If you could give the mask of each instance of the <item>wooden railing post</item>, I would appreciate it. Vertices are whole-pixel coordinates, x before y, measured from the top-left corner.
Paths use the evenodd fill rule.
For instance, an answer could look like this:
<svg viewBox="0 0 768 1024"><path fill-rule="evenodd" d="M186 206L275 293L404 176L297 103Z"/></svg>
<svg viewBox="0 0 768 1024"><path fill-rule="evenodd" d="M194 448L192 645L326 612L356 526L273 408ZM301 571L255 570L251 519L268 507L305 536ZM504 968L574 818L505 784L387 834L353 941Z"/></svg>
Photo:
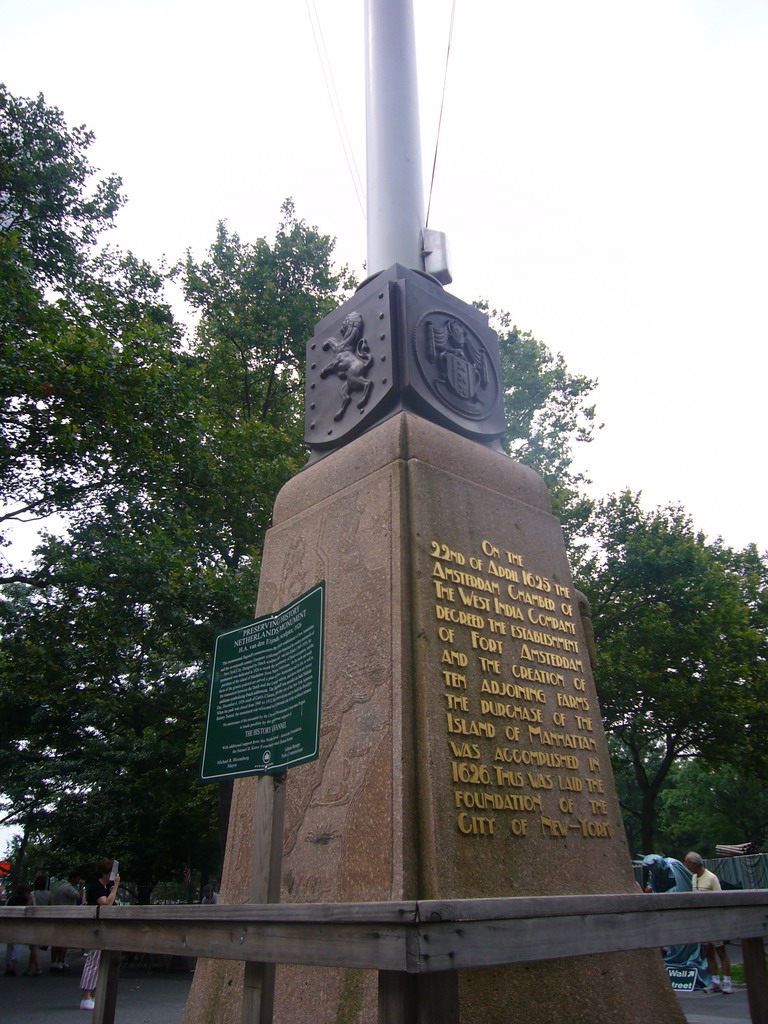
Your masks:
<svg viewBox="0 0 768 1024"><path fill-rule="evenodd" d="M279 903L282 859L282 850L285 808L286 771L278 774L264 776L257 781L256 823L251 880L251 898L254 903ZM271 1024L273 1017L276 964L250 961L245 963L244 972L242 1011L241 1024Z"/></svg>
<svg viewBox="0 0 768 1024"><path fill-rule="evenodd" d="M744 938L741 942L749 1008L752 1024L768 1024L768 974L766 970L764 945L762 937Z"/></svg>
<svg viewBox="0 0 768 1024"><path fill-rule="evenodd" d="M243 1024L271 1024L273 1012L275 975L275 965L262 962L245 962L243 988Z"/></svg>
<svg viewBox="0 0 768 1024"><path fill-rule="evenodd" d="M418 1024L460 1024L458 984L458 971L443 971L418 975Z"/></svg>
<svg viewBox="0 0 768 1024"><path fill-rule="evenodd" d="M416 1015L416 976L400 971L380 970L378 974L378 1024L417 1024Z"/></svg>
<svg viewBox="0 0 768 1024"><path fill-rule="evenodd" d="M415 975L397 971L379 971L378 1004L378 1024L459 1024L458 971L449 971Z"/></svg>
<svg viewBox="0 0 768 1024"><path fill-rule="evenodd" d="M94 999L95 1005L93 1016L93 1024L114 1024L119 978L121 955L120 951L102 950L99 960L99 970L96 990Z"/></svg>

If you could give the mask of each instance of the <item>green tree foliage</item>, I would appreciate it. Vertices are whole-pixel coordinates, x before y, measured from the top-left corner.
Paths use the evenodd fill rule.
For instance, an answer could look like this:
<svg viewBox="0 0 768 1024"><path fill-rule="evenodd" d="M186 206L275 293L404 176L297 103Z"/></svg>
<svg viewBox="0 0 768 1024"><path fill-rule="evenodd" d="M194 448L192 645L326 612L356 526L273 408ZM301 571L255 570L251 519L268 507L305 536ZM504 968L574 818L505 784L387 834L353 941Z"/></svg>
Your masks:
<svg viewBox="0 0 768 1024"><path fill-rule="evenodd" d="M195 786L196 746L205 687L199 664L209 636L207 625L189 620L192 598L180 581L181 552L162 564L169 547L153 548L152 538L96 538L92 530L93 548L85 550L83 532L58 545L63 562L56 565L55 581L42 591L16 586L2 606L4 633L0 650L0 692L4 714L0 735L0 762L11 815L31 836L43 836L51 846L51 868L63 870L67 863L92 860L98 851L118 852L131 878L145 885L166 876L177 853L176 872L189 858L202 867L215 868L217 861L216 794Z"/></svg>
<svg viewBox="0 0 768 1024"><path fill-rule="evenodd" d="M625 811L638 820L640 851L652 852L659 796L674 765L682 758L701 758L713 764L741 764L748 755L753 770L765 772L765 702L768 695L766 595L766 563L753 548L736 553L719 542L710 543L694 529L689 517L678 506L644 512L638 496L627 492L600 503L589 522L592 551L581 567L579 583L591 601L597 651L596 681L603 715L612 745L617 775L624 780Z"/></svg>
<svg viewBox="0 0 768 1024"><path fill-rule="evenodd" d="M483 302L477 305L488 314L490 323L499 336L507 434L504 445L511 457L531 467L541 474L549 487L555 513L560 518L567 542L574 558L580 557L577 539L592 509L592 503L581 490L586 479L572 468L576 446L591 442L596 428L595 406L589 401L597 380L570 372L561 354L554 355L547 346L529 333L514 326L510 314L490 308Z"/></svg>
<svg viewBox="0 0 768 1024"><path fill-rule="evenodd" d="M38 520L55 512L66 514L63 537L44 536L30 571L9 570L0 606L4 630L0 648L0 764L6 817L49 845L52 868L90 860L104 852L118 854L130 876L146 887L191 861L204 872L215 868L219 856L215 809L220 794L195 782L210 651L214 632L252 616L261 548L275 493L303 462L298 395L301 385L297 365L299 345L343 294L348 278L331 267L332 240L298 220L288 203L274 241L246 245L221 226L207 259L199 266L189 259L180 271L187 294L200 313L197 335L187 345L162 296L163 277L131 256L99 248L95 241L117 206L87 199L89 132L69 130L56 109L5 95L4 118L17 148L7 150L4 170L3 273L26 284L0 295L7 388L0 428L4 455L0 475L8 520ZM39 206L34 237L22 195L25 176L54 191L49 201ZM92 194L117 196L117 178L106 188L96 184ZM48 151L65 154L48 176ZM44 260L46 231L49 249L62 259Z"/></svg>
<svg viewBox="0 0 768 1024"><path fill-rule="evenodd" d="M330 272L331 241L298 221L287 206L274 247L263 241L249 248L222 230L202 271L188 261L184 278L203 310L196 338L185 357L165 361L162 399L146 410L144 474L120 478L119 485L100 496L97 515L92 504L70 517L68 537L44 541L36 556L47 567L46 584L30 595L25 587L7 590L0 684L8 711L5 762L16 788L13 810L71 861L89 856L84 845L119 853L126 871L146 888L189 861L204 872L215 871L220 854L215 814L219 793L195 784L205 697L207 665L215 632L251 617L256 598L260 552L276 492L303 460L296 390L296 356L285 347L286 323L305 337L335 303L342 278ZM235 347L228 320L218 321L214 294L208 308L200 281L225 250L245 295L261 273L260 313L238 329ZM301 311L284 309L284 292L270 283L269 268L283 270L273 251L289 245L296 254L293 275L297 290L304 275L316 288L311 302L302 291ZM325 268L301 267L301 252L308 261L325 262ZM51 801L54 778L63 794ZM147 386L157 370L147 365ZM128 349L133 341L127 333L120 342Z"/></svg>
<svg viewBox="0 0 768 1024"><path fill-rule="evenodd" d="M209 472L202 484L222 538L227 540L226 564L237 567L249 549L259 548L271 517L272 505L280 486L300 469L306 457L303 439L304 346L316 323L336 306L354 282L345 269L335 271L332 264L333 240L296 218L292 201L286 201L274 242L244 243L221 222L206 258L197 264L190 255L177 270L188 302L201 314L192 351L195 356L197 401L206 431L205 441Z"/></svg>
<svg viewBox="0 0 768 1024"><path fill-rule="evenodd" d="M161 294L162 278L150 267L129 254L116 253L97 244L122 203L119 178L112 176L98 181L86 154L94 136L83 128L68 129L60 111L45 104L42 95L35 100L15 99L0 85L0 521L3 532L11 524L40 521L58 512L76 518L92 514L111 498L114 504L125 487L133 490L156 472L148 455L162 452L177 441L173 422L180 402L171 385L179 359L178 342L181 335ZM46 584L48 566L40 560L34 574L7 569L0 580Z"/></svg>
<svg viewBox="0 0 768 1024"><path fill-rule="evenodd" d="M719 764L715 767L696 759L678 762L670 773L669 784L661 794L658 821L660 842L665 852L682 859L689 850L696 850L706 857L714 857L716 844L737 845L751 842L764 849L768 840L768 796L764 778L751 774L748 763L743 764L743 772L731 765Z"/></svg>
<svg viewBox="0 0 768 1024"><path fill-rule="evenodd" d="M190 254L180 269L187 301L202 313L195 350L206 360L205 382L212 390L220 417L240 423L252 420L267 423L280 430L299 425L303 409L304 348L316 322L333 309L354 280L345 269L334 272L330 260L333 245L331 239L296 219L293 202L287 199L282 208L282 219L273 245L262 238L254 244L245 243L222 222L206 259L197 264Z"/></svg>
<svg viewBox="0 0 768 1024"><path fill-rule="evenodd" d="M49 325L57 330L57 299L81 306L87 301L90 285L94 243L105 228L109 227L122 202L119 177L111 176L91 186L94 170L86 155L94 135L83 127L69 129L60 111L46 104L42 95L33 100L13 97L0 83L0 214L3 297L3 316L0 323L4 343L17 340L20 332L40 333Z"/></svg>

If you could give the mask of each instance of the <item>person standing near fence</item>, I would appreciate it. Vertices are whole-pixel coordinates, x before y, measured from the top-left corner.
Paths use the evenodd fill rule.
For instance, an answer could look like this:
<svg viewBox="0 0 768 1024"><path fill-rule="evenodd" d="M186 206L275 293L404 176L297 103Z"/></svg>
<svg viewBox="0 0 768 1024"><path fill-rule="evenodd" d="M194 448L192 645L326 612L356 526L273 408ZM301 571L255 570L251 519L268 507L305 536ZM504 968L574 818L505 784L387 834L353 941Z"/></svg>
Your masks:
<svg viewBox="0 0 768 1024"><path fill-rule="evenodd" d="M82 886L79 871L69 872L68 880L60 885L53 894L54 906L73 906L82 903ZM54 973L68 970L69 966L66 961L66 947L52 947L50 969Z"/></svg>
<svg viewBox="0 0 768 1024"><path fill-rule="evenodd" d="M712 982L706 991L714 993L719 992L726 994L732 994L732 983L730 975L730 961L725 946L725 939L715 942L702 943L702 949L707 959L709 969L712 976ZM702 857L697 853L692 851L687 854L684 860L685 864L692 873L692 891L721 891L721 886L718 878L714 873L705 868ZM722 983L720 980L718 966L718 957L722 968Z"/></svg>
<svg viewBox="0 0 768 1024"><path fill-rule="evenodd" d="M8 942L6 950L6 961L5 976L16 976L23 945L18 943ZM32 905L31 889L29 885L22 884L17 886L7 903L8 906L27 906Z"/></svg>
<svg viewBox="0 0 768 1024"><path fill-rule="evenodd" d="M102 858L97 865L97 879L86 886L86 905L111 906L114 902L117 894L120 878L117 873L112 880L111 875L113 862L112 858ZM87 954L79 984L83 994L79 1009L92 1010L96 1007L94 997L98 978L101 950L92 950Z"/></svg>
<svg viewBox="0 0 768 1024"><path fill-rule="evenodd" d="M218 889L218 884L215 879L204 886L202 890L202 896L200 902L203 905L214 904L218 903L219 896Z"/></svg>
<svg viewBox="0 0 768 1024"><path fill-rule="evenodd" d="M43 875L38 875L35 879L32 893L33 905L38 906L46 906L53 905L53 894L48 888L47 878ZM29 946L29 963L28 970L25 972L26 976L39 976L43 973L40 960L40 946L34 944Z"/></svg>

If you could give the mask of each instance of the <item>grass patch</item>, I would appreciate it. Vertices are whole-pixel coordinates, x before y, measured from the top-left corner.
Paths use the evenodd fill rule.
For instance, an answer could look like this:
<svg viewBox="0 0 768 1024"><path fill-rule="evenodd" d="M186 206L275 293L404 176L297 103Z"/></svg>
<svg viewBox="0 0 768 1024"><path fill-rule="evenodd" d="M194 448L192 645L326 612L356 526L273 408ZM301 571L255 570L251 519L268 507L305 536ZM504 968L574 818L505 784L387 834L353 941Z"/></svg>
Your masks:
<svg viewBox="0 0 768 1024"><path fill-rule="evenodd" d="M744 964L732 964L731 969L731 977L733 982L743 984L745 981L744 968ZM768 971L768 955L766 958L766 968Z"/></svg>

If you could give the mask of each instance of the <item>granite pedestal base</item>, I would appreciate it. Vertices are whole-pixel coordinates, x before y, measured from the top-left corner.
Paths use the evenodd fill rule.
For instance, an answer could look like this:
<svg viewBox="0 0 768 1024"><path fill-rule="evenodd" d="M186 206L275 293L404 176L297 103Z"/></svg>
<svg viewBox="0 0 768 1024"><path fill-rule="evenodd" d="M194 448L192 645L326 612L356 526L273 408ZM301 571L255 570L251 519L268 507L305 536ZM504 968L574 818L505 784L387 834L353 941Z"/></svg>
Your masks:
<svg viewBox="0 0 768 1024"><path fill-rule="evenodd" d="M327 593L326 656L319 760L288 772L281 892L282 902L344 902L632 892L634 885L583 630L559 527L541 479L525 466L403 412L298 475L280 492L266 543L257 615L275 611L324 578ZM595 1024L674 1024L683 1019L657 953L645 952L463 972L459 984L462 1024L549 1024L558 1019ZM376 978L372 972L278 967L275 1024L373 1024L376 1020ZM250 778L236 783L221 896L222 902L251 902L254 805L259 782ZM231 965L200 965L184 1024L239 1022L241 974Z"/></svg>

